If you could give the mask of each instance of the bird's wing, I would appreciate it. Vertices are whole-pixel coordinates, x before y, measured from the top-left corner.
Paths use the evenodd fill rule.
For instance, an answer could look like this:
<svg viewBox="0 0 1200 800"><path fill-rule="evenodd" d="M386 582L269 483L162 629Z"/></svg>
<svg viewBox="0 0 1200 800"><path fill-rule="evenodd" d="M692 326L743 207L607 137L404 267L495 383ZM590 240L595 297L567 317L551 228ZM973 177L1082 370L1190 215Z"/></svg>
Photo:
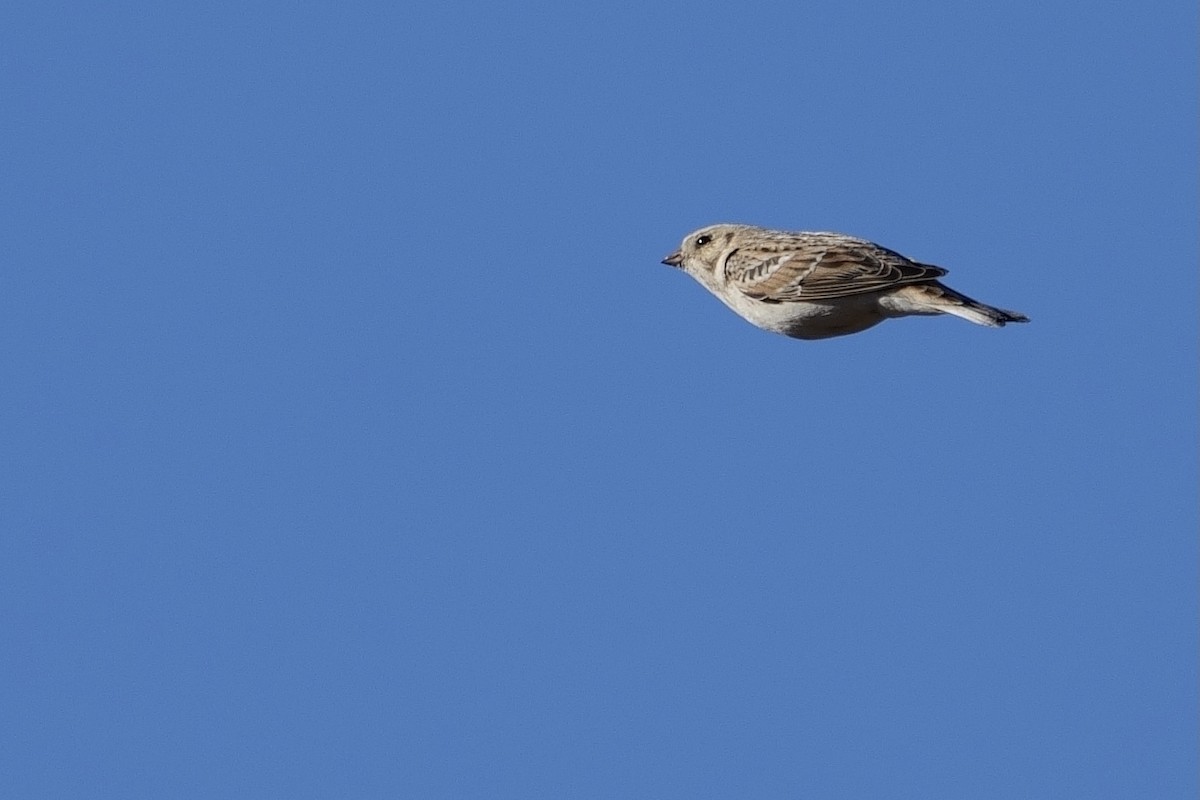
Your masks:
<svg viewBox="0 0 1200 800"><path fill-rule="evenodd" d="M783 241L765 241L733 251L725 261L725 274L730 285L750 297L772 303L811 300L824 300L871 292L906 284L932 280L946 274L946 270L935 266L916 263L899 254L864 240L833 234L810 234Z"/></svg>

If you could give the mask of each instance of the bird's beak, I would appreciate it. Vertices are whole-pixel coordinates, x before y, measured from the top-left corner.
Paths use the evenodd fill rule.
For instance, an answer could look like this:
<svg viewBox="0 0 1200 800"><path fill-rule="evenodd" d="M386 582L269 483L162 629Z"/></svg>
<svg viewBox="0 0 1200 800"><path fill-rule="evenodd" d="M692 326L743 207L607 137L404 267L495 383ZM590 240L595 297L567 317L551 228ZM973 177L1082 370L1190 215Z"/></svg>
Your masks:
<svg viewBox="0 0 1200 800"><path fill-rule="evenodd" d="M677 250L663 259L661 263L674 267L680 267L683 261L683 256L681 252Z"/></svg>

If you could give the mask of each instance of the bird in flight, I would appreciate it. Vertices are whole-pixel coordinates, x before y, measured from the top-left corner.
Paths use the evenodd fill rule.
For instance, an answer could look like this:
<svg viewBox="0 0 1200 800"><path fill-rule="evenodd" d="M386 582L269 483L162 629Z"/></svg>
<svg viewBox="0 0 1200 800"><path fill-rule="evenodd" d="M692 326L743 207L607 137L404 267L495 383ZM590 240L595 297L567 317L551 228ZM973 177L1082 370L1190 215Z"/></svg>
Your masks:
<svg viewBox="0 0 1200 800"><path fill-rule="evenodd" d="M950 314L984 326L1001 327L1011 322L1029 322L1025 315L983 304L939 282L946 269L915 261L869 241L839 233L782 231L740 224L718 224L696 230L685 237L681 245L661 262L685 271L740 316L760 328L799 339L818 339L858 333L892 317Z"/></svg>

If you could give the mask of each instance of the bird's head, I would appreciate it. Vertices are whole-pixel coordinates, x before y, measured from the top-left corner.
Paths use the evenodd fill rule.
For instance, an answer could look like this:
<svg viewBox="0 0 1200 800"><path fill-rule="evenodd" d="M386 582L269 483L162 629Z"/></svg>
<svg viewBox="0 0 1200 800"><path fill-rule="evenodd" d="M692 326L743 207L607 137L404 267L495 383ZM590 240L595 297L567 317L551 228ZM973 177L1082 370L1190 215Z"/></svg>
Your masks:
<svg viewBox="0 0 1200 800"><path fill-rule="evenodd" d="M680 268L698 278L713 274L715 269L731 249L731 243L739 230L748 226L732 224L716 224L696 230L686 236L678 249L663 259L662 264Z"/></svg>

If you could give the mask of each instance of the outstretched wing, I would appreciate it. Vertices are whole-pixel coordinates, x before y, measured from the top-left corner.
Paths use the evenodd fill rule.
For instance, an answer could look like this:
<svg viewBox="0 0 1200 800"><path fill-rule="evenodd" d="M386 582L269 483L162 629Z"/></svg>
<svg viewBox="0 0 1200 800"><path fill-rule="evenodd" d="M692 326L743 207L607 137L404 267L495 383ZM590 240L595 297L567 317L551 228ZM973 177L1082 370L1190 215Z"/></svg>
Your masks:
<svg viewBox="0 0 1200 800"><path fill-rule="evenodd" d="M772 303L830 299L871 292L906 284L931 281L948 272L939 267L914 262L897 253L867 241L837 234L796 234L785 239L767 239L736 250L727 257L724 269L729 284L750 297Z"/></svg>

